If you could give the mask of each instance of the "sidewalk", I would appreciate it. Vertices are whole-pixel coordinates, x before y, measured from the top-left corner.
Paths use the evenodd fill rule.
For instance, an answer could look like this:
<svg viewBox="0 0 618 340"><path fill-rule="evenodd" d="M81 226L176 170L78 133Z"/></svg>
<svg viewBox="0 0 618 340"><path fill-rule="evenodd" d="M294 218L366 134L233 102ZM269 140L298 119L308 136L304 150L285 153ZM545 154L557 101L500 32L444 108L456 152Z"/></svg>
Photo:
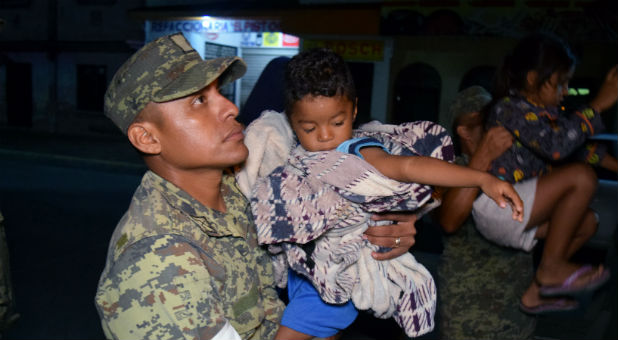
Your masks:
<svg viewBox="0 0 618 340"><path fill-rule="evenodd" d="M56 134L25 129L0 127L0 157L7 159L29 160L38 163L43 162L54 165L93 168L98 168L104 170L110 170L136 172L142 172L146 169L141 158L123 135L76 135Z"/></svg>

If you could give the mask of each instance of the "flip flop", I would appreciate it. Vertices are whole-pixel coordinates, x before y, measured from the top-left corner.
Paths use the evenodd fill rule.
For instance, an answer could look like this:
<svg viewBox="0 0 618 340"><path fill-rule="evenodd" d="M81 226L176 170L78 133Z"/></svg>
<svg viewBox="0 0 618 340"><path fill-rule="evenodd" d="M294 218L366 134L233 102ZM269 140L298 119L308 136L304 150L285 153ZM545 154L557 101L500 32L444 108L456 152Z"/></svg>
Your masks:
<svg viewBox="0 0 618 340"><path fill-rule="evenodd" d="M602 273L598 275L593 279L585 284L580 286L575 286L573 285L576 280L583 275L586 274L595 269L590 265L584 265L577 270L563 281L561 285L544 286L539 284L539 294L546 297L561 295L575 295L579 293L592 291L598 288L604 284L609 280L610 274L608 269L604 268Z"/></svg>
<svg viewBox="0 0 618 340"><path fill-rule="evenodd" d="M525 306L520 300L519 306L520 310L526 314L535 315L545 314L550 313L570 311L579 308L579 303L575 300L568 299L566 298L562 298L548 303L542 304L532 307Z"/></svg>

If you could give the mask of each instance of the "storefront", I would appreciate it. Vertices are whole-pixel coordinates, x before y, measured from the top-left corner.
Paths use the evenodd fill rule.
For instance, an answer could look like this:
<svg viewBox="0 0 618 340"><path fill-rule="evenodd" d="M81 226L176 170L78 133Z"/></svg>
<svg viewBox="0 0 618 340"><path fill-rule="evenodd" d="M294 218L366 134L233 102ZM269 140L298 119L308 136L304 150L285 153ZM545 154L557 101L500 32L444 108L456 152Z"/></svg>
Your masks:
<svg viewBox="0 0 618 340"><path fill-rule="evenodd" d="M203 16L203 17L177 21L156 21L146 20L145 25L145 37L147 42L164 35L176 32L182 32L199 54L205 59L226 56L241 56L248 65L247 72L240 80L221 89L223 94L242 108L262 71L272 59L282 56L290 57L298 53L300 44L298 37L281 32L279 22L275 20L232 19Z"/></svg>

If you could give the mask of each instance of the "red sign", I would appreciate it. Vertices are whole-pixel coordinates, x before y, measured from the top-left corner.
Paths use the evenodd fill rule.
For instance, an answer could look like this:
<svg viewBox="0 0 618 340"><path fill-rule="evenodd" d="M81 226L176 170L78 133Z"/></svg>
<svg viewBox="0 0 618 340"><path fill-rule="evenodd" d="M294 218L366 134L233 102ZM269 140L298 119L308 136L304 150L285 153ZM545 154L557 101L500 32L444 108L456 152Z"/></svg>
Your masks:
<svg viewBox="0 0 618 340"><path fill-rule="evenodd" d="M286 34L283 34L282 42L282 46L285 47L298 47L299 45L299 38L295 36Z"/></svg>

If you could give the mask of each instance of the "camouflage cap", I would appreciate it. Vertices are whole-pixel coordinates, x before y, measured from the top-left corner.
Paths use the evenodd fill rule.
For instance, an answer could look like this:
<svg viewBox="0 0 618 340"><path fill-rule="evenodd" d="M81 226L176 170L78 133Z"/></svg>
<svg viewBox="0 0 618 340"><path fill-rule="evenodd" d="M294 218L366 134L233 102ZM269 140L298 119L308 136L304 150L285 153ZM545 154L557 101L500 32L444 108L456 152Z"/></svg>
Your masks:
<svg viewBox="0 0 618 340"><path fill-rule="evenodd" d="M161 37L145 45L120 67L114 76L105 94L104 113L126 134L128 128L140 111L150 102L165 102L184 97L202 89L218 78L220 87L241 77L246 71L246 63L238 57L227 57L203 60L197 52L180 32Z"/></svg>
<svg viewBox="0 0 618 340"><path fill-rule="evenodd" d="M459 92L449 107L449 113L451 120L451 127L459 117L466 114L479 111L492 100L491 94L481 86L474 85Z"/></svg>

